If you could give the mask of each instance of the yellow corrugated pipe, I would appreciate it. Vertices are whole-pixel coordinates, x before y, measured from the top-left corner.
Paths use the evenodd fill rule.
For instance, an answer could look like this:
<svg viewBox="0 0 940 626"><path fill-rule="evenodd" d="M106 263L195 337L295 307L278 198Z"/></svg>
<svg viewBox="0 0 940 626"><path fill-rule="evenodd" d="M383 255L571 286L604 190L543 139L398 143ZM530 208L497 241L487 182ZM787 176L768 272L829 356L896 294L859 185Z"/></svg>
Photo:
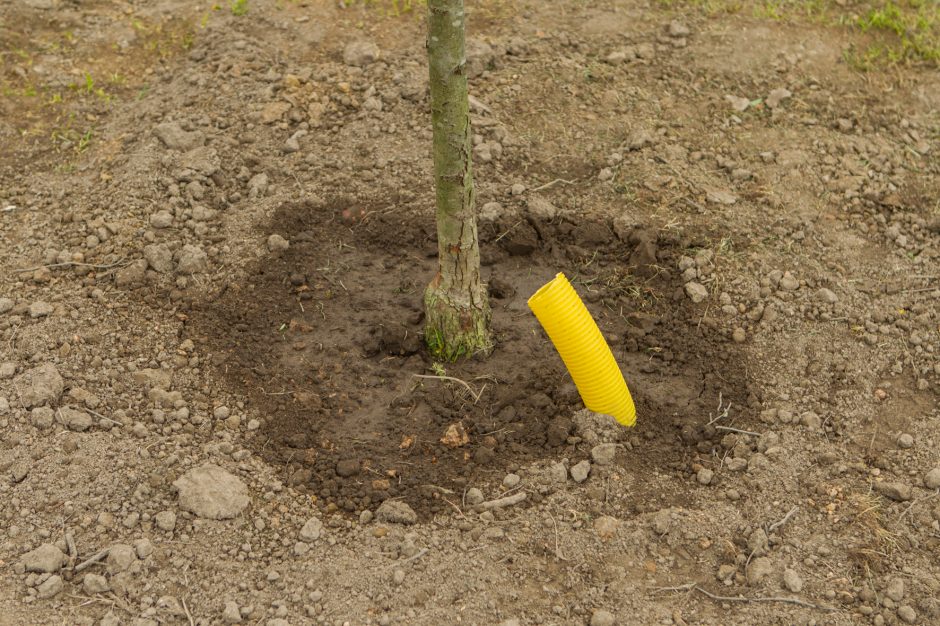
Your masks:
<svg viewBox="0 0 940 626"><path fill-rule="evenodd" d="M608 345L591 315L563 273L558 273L554 279L543 286L528 300L528 304L561 356L587 408L594 412L613 416L623 426L634 426L636 418L635 406L621 371Z"/></svg>

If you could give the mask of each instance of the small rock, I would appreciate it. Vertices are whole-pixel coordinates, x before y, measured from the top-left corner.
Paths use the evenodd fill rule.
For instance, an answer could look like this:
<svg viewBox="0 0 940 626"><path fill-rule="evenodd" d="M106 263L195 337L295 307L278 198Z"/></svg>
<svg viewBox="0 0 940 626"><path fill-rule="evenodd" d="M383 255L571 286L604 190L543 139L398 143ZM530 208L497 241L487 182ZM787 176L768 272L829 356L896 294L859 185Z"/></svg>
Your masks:
<svg viewBox="0 0 940 626"><path fill-rule="evenodd" d="M286 251L289 247L289 242L282 236L278 234L273 234L268 237L267 244L268 250L273 253L276 253Z"/></svg>
<svg viewBox="0 0 940 626"><path fill-rule="evenodd" d="M897 444L899 448L904 449L910 449L914 444L914 440L913 436L907 433L902 433L897 440Z"/></svg>
<svg viewBox="0 0 940 626"><path fill-rule="evenodd" d="M903 605L898 608L897 613L899 618L903 621L908 624L915 624L917 621L917 613L911 606L907 605Z"/></svg>
<svg viewBox="0 0 940 626"><path fill-rule="evenodd" d="M904 598L905 592L905 584L903 578L895 577L890 580L887 585L885 591L885 595L895 602L899 602Z"/></svg>
<svg viewBox="0 0 940 626"><path fill-rule="evenodd" d="M184 275L190 275L205 272L208 268L208 258L206 253L200 247L189 244L182 247L176 254L177 264L177 273Z"/></svg>
<svg viewBox="0 0 940 626"><path fill-rule="evenodd" d="M822 421L819 415L814 412L810 411L805 413L801 416L801 420L803 424L812 430L820 430L822 423Z"/></svg>
<svg viewBox="0 0 940 626"><path fill-rule="evenodd" d="M117 270L114 275L115 283L118 287L131 287L142 284L145 280L148 263L145 259L138 259Z"/></svg>
<svg viewBox="0 0 940 626"><path fill-rule="evenodd" d="M706 193L706 201L712 204L726 205L727 206L734 205L738 199L736 195L727 190L716 189L718 190L708 190Z"/></svg>
<svg viewBox="0 0 940 626"><path fill-rule="evenodd" d="M136 552L132 546L125 544L115 544L110 547L106 561L108 574L117 574L126 571L132 563L136 561Z"/></svg>
<svg viewBox="0 0 940 626"><path fill-rule="evenodd" d="M724 98L735 112L744 112L750 105L750 100L747 98L728 94Z"/></svg>
<svg viewBox="0 0 940 626"><path fill-rule="evenodd" d="M528 199L526 205L528 212L534 217L545 221L549 221L555 218L558 213L558 209L549 201L543 197L538 195L531 195Z"/></svg>
<svg viewBox="0 0 940 626"><path fill-rule="evenodd" d="M378 46L374 43L369 41L354 41L346 45L343 52L343 60L347 65L363 67L379 59L380 53Z"/></svg>
<svg viewBox="0 0 940 626"><path fill-rule="evenodd" d="M293 552L294 556L301 557L305 555L309 552L311 548L310 544L302 541L297 541L293 548Z"/></svg>
<svg viewBox="0 0 940 626"><path fill-rule="evenodd" d="M698 471L696 477L698 482L703 485L708 485L712 482L714 475L713 470L707 468L703 468Z"/></svg>
<svg viewBox="0 0 940 626"><path fill-rule="evenodd" d="M772 564L769 558L765 557L758 557L751 561L746 570L746 578L749 585L754 586L759 584L772 573Z"/></svg>
<svg viewBox="0 0 940 626"><path fill-rule="evenodd" d="M184 130L178 123L172 122L158 124L153 130L153 134L168 148L187 152L203 145L205 140L204 134L198 131L188 132Z"/></svg>
<svg viewBox="0 0 940 626"><path fill-rule="evenodd" d="M33 426L39 429L44 430L52 427L55 420L55 413L52 408L45 406L33 408L30 414L30 421Z"/></svg>
<svg viewBox="0 0 940 626"><path fill-rule="evenodd" d="M593 462L598 465L608 465L614 462L616 454L617 448L616 444L610 443L603 443L592 448L591 453Z"/></svg>
<svg viewBox="0 0 940 626"><path fill-rule="evenodd" d="M241 623L242 617L237 603L233 601L225 601L224 608L222 614L222 621L226 624L236 624Z"/></svg>
<svg viewBox="0 0 940 626"><path fill-rule="evenodd" d="M0 300L0 314L5 314L12 310L15 306L15 302L11 299L3 296Z"/></svg>
<svg viewBox="0 0 940 626"><path fill-rule="evenodd" d="M309 543L316 541L321 536L323 525L320 519L315 517L309 518L301 529L299 535L302 540Z"/></svg>
<svg viewBox="0 0 940 626"><path fill-rule="evenodd" d="M591 471L591 463L587 460L583 460L570 468L570 473L573 480L577 483L583 483L588 477Z"/></svg>
<svg viewBox="0 0 940 626"><path fill-rule="evenodd" d="M875 482L874 487L875 491L890 499L898 501L906 501L911 499L913 495L913 490L911 486L900 482Z"/></svg>
<svg viewBox="0 0 940 626"><path fill-rule="evenodd" d="M815 299L820 302L831 304L838 302L838 296L834 292L827 288L820 288L815 294Z"/></svg>
<svg viewBox="0 0 940 626"><path fill-rule="evenodd" d="M738 343L744 343L746 340L746 332L742 327L738 327L733 330L732 334L732 338L733 342Z"/></svg>
<svg viewBox="0 0 940 626"><path fill-rule="evenodd" d="M164 273L172 272L173 268L172 253L168 247L164 244L151 244L144 247L143 255L150 268L157 272Z"/></svg>
<svg viewBox="0 0 940 626"><path fill-rule="evenodd" d="M700 303L708 297L708 291L705 286L697 282L693 281L685 284L685 294L691 299L693 303Z"/></svg>
<svg viewBox="0 0 940 626"><path fill-rule="evenodd" d="M521 479L517 474L511 473L505 476L503 482L503 486L508 489L512 489L516 487L520 483Z"/></svg>
<svg viewBox="0 0 940 626"><path fill-rule="evenodd" d="M86 412L68 407L62 407L56 413L57 421L70 430L78 432L83 432L89 429L93 424L92 417Z"/></svg>
<svg viewBox="0 0 940 626"><path fill-rule="evenodd" d="M282 101L274 101L266 104L260 111L260 119L261 123L268 125L278 121L290 110L292 104Z"/></svg>
<svg viewBox="0 0 940 626"><path fill-rule="evenodd" d="M759 527L753 531L748 538L747 545L751 554L759 556L765 554L769 548L768 537L763 528Z"/></svg>
<svg viewBox="0 0 940 626"><path fill-rule="evenodd" d="M803 587L803 581L799 574L794 569L786 568L783 573L783 582L785 587L792 593L799 593Z"/></svg>
<svg viewBox="0 0 940 626"><path fill-rule="evenodd" d="M50 573L58 571L67 561L67 557L60 549L49 543L41 545L37 548L25 554L21 557L21 561L27 572Z"/></svg>
<svg viewBox="0 0 940 626"><path fill-rule="evenodd" d="M150 216L150 223L153 228L160 229L169 228L173 222L173 214L166 210L162 210L155 213Z"/></svg>
<svg viewBox="0 0 940 626"><path fill-rule="evenodd" d="M927 472L924 478L924 483L926 488L931 489L940 489L940 466Z"/></svg>
<svg viewBox="0 0 940 626"><path fill-rule="evenodd" d="M214 464L207 464L191 470L175 481L172 485L178 490L180 507L195 514L200 517L217 520L235 518L248 506L250 500L247 487L241 480Z"/></svg>
<svg viewBox="0 0 940 626"><path fill-rule="evenodd" d="M147 559L153 552L154 548L150 540L146 538L142 538L134 542L134 549L139 559Z"/></svg>
<svg viewBox="0 0 940 626"><path fill-rule="evenodd" d="M400 585L404 582L405 578L405 571L401 569L395 569L393 573L393 582L396 586Z"/></svg>
<svg viewBox="0 0 940 626"><path fill-rule="evenodd" d="M417 522L417 515L413 509L405 502L397 500L385 500L378 508L375 513L376 519L380 522L408 525L413 524Z"/></svg>
<svg viewBox="0 0 940 626"><path fill-rule="evenodd" d="M602 609L594 611L594 612L591 618L590 626L615 626L616 622L616 617L610 612Z"/></svg>
<svg viewBox="0 0 940 626"><path fill-rule="evenodd" d="M37 597L40 599L49 599L59 594L64 588L64 582L61 576L57 575L52 575L37 587Z"/></svg>
<svg viewBox="0 0 940 626"><path fill-rule="evenodd" d="M31 318L36 319L48 316L52 314L55 308L50 303L42 301L38 301L31 304L28 309Z"/></svg>
<svg viewBox="0 0 940 626"><path fill-rule="evenodd" d="M466 503L469 505L474 506L483 502L484 500L484 496L481 490L475 487L467 490L465 497Z"/></svg>
<svg viewBox="0 0 940 626"><path fill-rule="evenodd" d="M799 289L800 284L798 280L788 271L783 274L779 282L780 288L786 291L794 291Z"/></svg>
<svg viewBox="0 0 940 626"><path fill-rule="evenodd" d="M670 37L679 38L688 37L690 34L690 30L688 26L678 20L672 20L668 27L668 33Z"/></svg>
<svg viewBox="0 0 940 626"><path fill-rule="evenodd" d="M47 363L27 371L16 378L13 384L15 389L19 389L20 399L26 408L34 407L56 402L64 389L64 382L56 367Z"/></svg>
<svg viewBox="0 0 940 626"><path fill-rule="evenodd" d="M774 109L778 108L783 101L790 98L792 94L788 89L782 88L779 88L772 90L765 100L765 102L769 108Z"/></svg>
<svg viewBox="0 0 940 626"><path fill-rule="evenodd" d="M171 532L175 529L176 523L176 514L172 511L166 510L168 511L161 511L155 515L155 521L158 528L167 532Z"/></svg>
<svg viewBox="0 0 940 626"><path fill-rule="evenodd" d="M511 195L516 196L522 195L526 190L526 186L520 183L516 183L511 186L510 191Z"/></svg>
<svg viewBox="0 0 940 626"><path fill-rule="evenodd" d="M83 583L83 589L85 593L92 595L98 593L104 593L110 590L109 584L105 576L89 573L84 576Z"/></svg>

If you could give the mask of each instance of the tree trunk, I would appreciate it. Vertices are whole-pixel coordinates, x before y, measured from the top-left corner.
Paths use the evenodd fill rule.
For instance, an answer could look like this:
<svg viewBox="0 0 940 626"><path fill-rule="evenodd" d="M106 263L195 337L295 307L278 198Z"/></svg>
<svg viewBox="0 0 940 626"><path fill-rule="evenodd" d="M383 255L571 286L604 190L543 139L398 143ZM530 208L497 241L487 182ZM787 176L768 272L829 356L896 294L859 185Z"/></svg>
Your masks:
<svg viewBox="0 0 940 626"><path fill-rule="evenodd" d="M463 0L428 0L428 41L433 139L433 158L435 171L439 270L427 289L424 300L426 313L425 339L433 356L448 360L489 350L491 346L489 330L490 311L485 286L480 279L480 257L474 201L471 159L471 140L465 56L465 16Z"/></svg>

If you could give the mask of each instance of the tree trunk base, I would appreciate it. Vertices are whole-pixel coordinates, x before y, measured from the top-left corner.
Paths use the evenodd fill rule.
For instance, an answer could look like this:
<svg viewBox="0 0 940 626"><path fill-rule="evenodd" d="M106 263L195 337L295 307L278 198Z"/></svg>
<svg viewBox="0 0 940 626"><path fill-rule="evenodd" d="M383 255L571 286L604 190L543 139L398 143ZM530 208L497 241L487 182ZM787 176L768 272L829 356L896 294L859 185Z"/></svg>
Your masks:
<svg viewBox="0 0 940 626"><path fill-rule="evenodd" d="M425 333L425 342L433 358L452 362L461 357L479 354L488 354L493 347L489 331L489 324L491 313L486 299L484 297L482 307L457 303L445 293L440 290L435 279L426 290L424 298L426 316Z"/></svg>

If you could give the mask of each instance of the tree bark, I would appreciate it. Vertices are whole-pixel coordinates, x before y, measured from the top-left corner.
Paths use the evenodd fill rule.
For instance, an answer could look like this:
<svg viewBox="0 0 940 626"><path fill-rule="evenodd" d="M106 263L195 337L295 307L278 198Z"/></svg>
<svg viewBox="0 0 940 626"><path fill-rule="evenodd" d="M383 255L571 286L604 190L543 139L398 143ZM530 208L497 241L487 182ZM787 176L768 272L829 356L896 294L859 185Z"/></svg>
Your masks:
<svg viewBox="0 0 940 626"><path fill-rule="evenodd" d="M433 132L433 154L436 194L439 271L426 290L424 301L426 313L425 339L433 356L449 360L491 350L489 328L490 312L486 289L480 278L480 258L473 190L471 153L472 149L465 56L465 16L463 0L428 0L428 41L431 105Z"/></svg>

